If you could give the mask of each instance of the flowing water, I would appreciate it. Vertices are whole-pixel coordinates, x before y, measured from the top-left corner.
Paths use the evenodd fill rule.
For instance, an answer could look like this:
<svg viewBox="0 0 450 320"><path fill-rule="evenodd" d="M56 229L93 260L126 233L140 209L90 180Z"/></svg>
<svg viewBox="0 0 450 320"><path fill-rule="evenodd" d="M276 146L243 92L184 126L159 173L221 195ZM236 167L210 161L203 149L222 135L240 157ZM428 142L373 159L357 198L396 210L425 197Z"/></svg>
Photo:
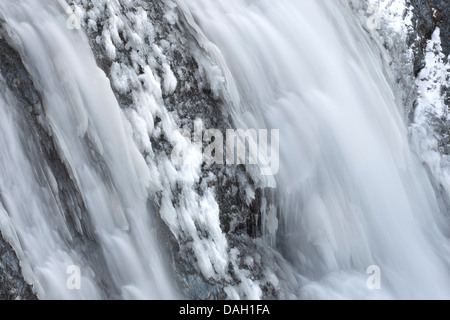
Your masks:
<svg viewBox="0 0 450 320"><path fill-rule="evenodd" d="M95 261L103 273L109 273L111 281L106 287L118 289L111 297L132 298L176 298L156 243L154 225L147 209L149 175L147 165L132 140L131 128L122 114L106 76L96 65L93 55L83 34L66 27L66 16L56 1L46 0L41 1L1 1L0 6L0 19L5 20L12 39L35 83L44 98L43 105L47 118L41 120L50 124L52 134L57 142L58 154L78 187L84 201L93 230L101 249L97 257L93 251L82 254L68 231L69 227L62 210L56 202L51 190L58 190L51 172L28 144L27 128L22 126L16 111L17 106L3 86L0 104L2 119L1 134L0 187L3 203L8 205L2 213L14 232L4 232L17 240L13 243L25 269L24 273L35 285L41 298L105 298L101 285L92 272L82 272L81 290L69 290L66 284L68 266L74 265L89 271L88 259Z"/></svg>

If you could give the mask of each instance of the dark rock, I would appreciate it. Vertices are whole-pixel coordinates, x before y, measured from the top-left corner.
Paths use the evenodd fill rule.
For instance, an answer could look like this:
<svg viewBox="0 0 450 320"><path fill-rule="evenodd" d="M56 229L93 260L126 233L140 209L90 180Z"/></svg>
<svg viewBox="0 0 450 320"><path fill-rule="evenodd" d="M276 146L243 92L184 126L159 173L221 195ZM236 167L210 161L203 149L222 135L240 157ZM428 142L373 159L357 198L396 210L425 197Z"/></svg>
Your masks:
<svg viewBox="0 0 450 320"><path fill-rule="evenodd" d="M165 56L169 59L171 69L177 77L178 85L172 95L163 95L164 105L168 111L177 115L178 126L192 132L195 119L201 119L205 128L215 128L223 131L234 127L223 101L215 96L207 80L202 78L202 72L195 54L206 54L198 44L182 14L179 14L179 21L175 24L169 24L164 16L168 5L163 1L141 1L137 0L132 3L136 9L142 7L150 18L157 33L155 40L158 45L161 40L170 43L163 47ZM208 187L216 188L216 197L220 210L221 229L226 234L228 242L242 249L252 245L252 239L261 235L261 226L259 197L250 205L246 204L245 186L254 185L244 166L229 167L218 165L203 165L202 176L196 190L201 197L203 191L202 180L208 180ZM173 235L160 217L156 217L157 226L157 234L172 270L181 292L189 299L219 299L225 297L223 290L224 285L211 279L204 279L199 270L188 239L177 238ZM96 40L102 35L101 31L108 27L108 12L96 21L96 30L86 27L86 31L99 66L111 80L111 65L115 62L130 64L129 53L126 45L122 48L117 47L116 58L112 60L107 55L105 48ZM173 148L162 133L159 137L150 137L153 151L157 154L168 154ZM122 109L133 108L133 101L129 98L132 92L122 93L112 88ZM173 193L173 205L176 207L183 203L178 197L183 195L178 187ZM159 198L149 203L149 212L159 212ZM151 70L161 77L164 71L161 64ZM201 238L208 238L208 231L197 225ZM87 6L85 1L76 0L75 3L86 10L92 9ZM162 120L155 116L155 128ZM216 177L214 181L206 179L212 174ZM252 236L240 238L248 232ZM151 48L151 44L145 39L147 47ZM127 39L123 36L122 41L127 44ZM82 23L87 27L87 20ZM123 7L123 13L128 9ZM240 281L237 277L234 281Z"/></svg>
<svg viewBox="0 0 450 320"><path fill-rule="evenodd" d="M437 27L439 27L441 31L440 36L441 34L441 39L443 51L447 58L450 54L450 1L446 0L430 0L430 4L436 11L435 18L434 16L433 21Z"/></svg>
<svg viewBox="0 0 450 320"><path fill-rule="evenodd" d="M425 51L427 44L427 40L430 40L433 33L437 27L440 28L440 32L443 51L447 58L450 54L450 1L446 0L410 0L411 5L414 7L413 12L413 25L415 32L411 35L410 42L410 46L415 50L414 73L416 77L425 65Z"/></svg>

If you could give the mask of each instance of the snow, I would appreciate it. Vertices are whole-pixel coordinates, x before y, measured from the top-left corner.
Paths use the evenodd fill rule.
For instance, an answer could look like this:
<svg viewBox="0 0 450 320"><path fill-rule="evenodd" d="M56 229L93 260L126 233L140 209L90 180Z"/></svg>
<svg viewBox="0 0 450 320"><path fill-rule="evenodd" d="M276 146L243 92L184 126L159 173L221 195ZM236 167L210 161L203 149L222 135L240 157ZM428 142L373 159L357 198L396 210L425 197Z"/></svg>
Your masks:
<svg viewBox="0 0 450 320"><path fill-rule="evenodd" d="M449 278L447 261L434 251L437 242L440 251L450 251L443 232L430 233L424 230L434 229L440 224L438 203L434 197L432 185L423 168L409 149L406 117L413 100L412 52L406 45L411 24L411 8L403 1L387 1L380 4L380 30L367 27L367 1L352 1L355 11L361 11L360 21L364 31L343 2L258 1L251 4L242 0L215 1L193 0L185 3L195 17L185 16L197 39L218 69L207 65L203 72L216 89L215 93L224 99L236 126L243 128L283 128L280 171L276 178L276 188L266 191L275 198L273 209L267 202L261 215L264 235L275 250L281 248L297 272L311 280L320 296L361 297L376 296L357 286L365 276L357 273L375 261L392 273L387 273L392 287L386 296L412 297L425 295L447 297L450 293L441 283ZM252 286L261 284L255 279L251 287L243 280L239 295L259 295ZM232 247L229 260L234 263L238 256ZM432 268L436 271L425 275L422 268ZM341 286L342 279L349 279L349 287ZM421 284L406 284L411 277ZM237 274L247 278L246 270L241 270ZM345 274L334 277L336 269ZM235 295L234 290L227 290L230 297ZM202 27L198 31L193 20ZM279 272L278 278L289 273ZM415 250L404 250L411 245ZM314 281L328 278L332 281ZM299 277L301 286L306 283Z"/></svg>
<svg viewBox="0 0 450 320"><path fill-rule="evenodd" d="M438 183L444 187L447 193L450 192L450 160L449 156L440 146L440 141L448 136L448 123L450 119L448 107L444 104L445 94L448 94L450 86L450 64L444 60L445 56L442 52L440 33L440 29L437 27L431 38L427 43L425 58L425 66L419 74L417 80L418 94L417 105L415 111L413 123L410 128L412 141L414 149L423 162L427 164Z"/></svg>
<svg viewBox="0 0 450 320"><path fill-rule="evenodd" d="M219 208L212 189L205 188L201 197L194 189L200 178L202 155L191 142L179 133L178 119L168 111L168 107L163 103L163 95L170 95L174 93L180 80L184 82L180 73L174 73L170 59L165 53L169 50L175 41L180 42L179 36L171 35L164 39L158 39L157 34L160 30L156 29L146 11L140 5L134 10L128 10L128 7L136 7L132 1L110 1L98 0L92 8L90 1L78 0L83 8L89 8L85 14L89 19L87 26L90 32L95 32L97 23L104 26L99 40L112 63L110 74L112 86L118 92L131 98L132 102L124 113L131 124L134 140L141 154L145 156L150 176L149 185L152 195L160 194L160 199L154 199L160 204L159 213L179 242L183 250L192 250L197 262L196 266L206 279L220 279L226 277L228 260L228 244L225 236L220 227ZM163 136L173 147L182 146L184 160L181 164L171 157L171 150L155 150L150 138L158 139ZM164 18L170 26L178 22L178 11L175 3L166 0ZM154 121L157 117L161 120L156 126ZM98 10L106 5L107 11ZM131 51L130 55L126 56L126 51Z"/></svg>
<svg viewBox="0 0 450 320"><path fill-rule="evenodd" d="M314 16L302 16L300 4L292 5L299 11L291 16L287 6L272 4L276 10L256 10L244 1L227 1L224 10L232 15L215 12L218 19L212 22L218 37L224 26L230 27L223 35L229 47L222 48L210 42L193 18L191 8L204 8L201 1L165 1L164 26L174 26L183 18L201 49L197 52L199 92L207 86L228 108L223 115L235 117L236 123L259 126L263 121L289 127L293 148L283 162L290 174L277 180L260 178L251 167L248 172L256 182L256 186L248 185L248 178L241 174L235 178L244 188L246 204L250 205L256 198L255 188L281 188L277 205L263 198L261 208L264 239L255 239L253 252L229 242L221 226L220 211L215 188L209 186L213 173L202 177L202 153L179 129L181 121L173 111L182 100L168 106L164 98L175 95L178 89L192 85L176 67L170 53L186 40L173 29L166 38L160 39L161 32L138 0L75 0L83 11L85 32L95 36L108 66L107 76L98 70L87 47L73 46L86 40L56 32L62 16L51 18L53 37L46 37L49 52L36 50L25 26L20 31L34 65L39 66L41 58L48 63L34 71L36 78L46 80L43 85L49 92L61 87L62 96L50 95L45 104L60 156L71 172L71 177L80 187L99 236L112 274L124 298L146 297L153 289L155 280L164 290L164 296L173 296L164 276L148 277L148 271L157 270L164 274L153 241L148 214L159 214L179 243L181 254L191 262L204 279L223 285L229 299L261 299L263 285L286 286L287 297L322 297L364 296L365 291L358 288L364 277L357 273L334 272L339 266L350 269L350 262L362 265L371 259L371 249L397 258L395 249L386 253L381 244L393 240L408 244L410 240L376 228L369 230L379 234L369 249L367 230L354 189L361 188L361 202L373 201L373 194L381 189L380 198L390 200L386 206L371 202L386 219L388 227L401 228L411 223L408 216L396 224L390 218L409 212L407 193L422 183L420 174L406 189L395 188L408 167L400 117L392 108L393 95L385 80L390 79L398 107L403 110L410 93L405 89L413 80L407 70L411 65L411 53L404 45L411 23L412 12L405 1L351 1L373 42L358 36L362 43L352 44L330 56L315 35L297 34L298 29L323 32L329 46L339 47L339 35L325 15L326 10L316 5L304 7ZM87 264L79 252L70 250L45 221L45 213L59 211L49 195L33 198L30 212L19 204L12 214L0 206L0 225L24 262L26 275L36 283L40 294L50 298L61 293L65 275L60 269L68 263ZM436 31L427 49L427 65L419 77L419 101L412 136L419 152L436 174L444 177L442 183L447 187L449 174L437 150L438 145L428 124L430 116L440 118L447 116L442 100L443 83L448 79ZM38 181L26 179L33 175L20 149L16 147L17 164L6 157L1 160L25 174L10 195L11 199L24 190L30 193L40 190ZM292 262L286 262L274 248L282 214L286 229L293 231L284 239L292 244ZM295 296L299 287L307 282L300 274L317 263L330 272L320 281L308 284ZM35 239L48 235L52 248L39 247L27 260L20 244L19 233L26 244L40 243ZM367 28L367 5L380 6L382 28L374 31ZM349 23L348 9L336 15L346 37L360 34L359 26ZM112 184L104 184L100 174L84 159L103 158ZM46 67L54 62L43 59L53 54L60 59L57 70L66 82L50 81ZM87 273L82 297L100 297L93 274ZM247 24L248 29L234 33L224 16ZM47 172L47 189L56 194L59 186L51 172ZM186 161L179 163L169 153L174 146L180 146ZM0 128L17 146L15 131L5 123ZM341 158L333 153L335 147L351 159L338 169ZM336 140L327 140L320 132L325 124ZM383 169L370 176L365 169L367 163ZM338 66L350 59L351 76ZM319 88L334 88L337 83L339 89L328 91L335 99L328 98ZM158 205L156 212L148 212L148 199ZM340 102L342 117L332 108L334 100ZM56 217L56 223L70 236L61 217ZM303 28L294 28L285 21L301 21ZM312 47L290 40L289 36L305 40ZM254 268L264 268L261 278L255 278ZM355 53L368 51L363 64ZM380 72L378 57L372 53L380 54L385 68ZM366 189L368 179L377 182L374 189ZM359 143L360 148L355 152L347 141ZM363 98L354 93L356 87L366 94ZM82 231L80 218L74 222L78 231ZM75 75L67 76L67 61ZM415 203L429 209L418 196ZM4 180L12 184L14 178L5 174ZM230 232L234 231L237 221L230 221ZM68 99L70 108L58 109ZM374 157L362 162L364 152ZM390 172L385 181L379 180L384 172ZM345 93L355 100L340 100ZM376 133L365 133L372 124ZM320 77L326 72L334 81ZM261 30L267 31L266 38L261 38ZM28 225L27 213L35 226ZM365 87L359 79L369 79ZM391 190L401 190L396 198ZM321 60L325 66L310 63ZM238 195L234 185L229 192ZM308 137L307 141L299 141L298 137ZM37 254L45 251L45 260ZM358 109L365 102L367 110ZM324 113L328 121L320 122ZM82 139L90 141L88 149ZM25 213L12 218L14 212ZM93 80L86 85L81 79ZM247 16L240 16L243 7ZM337 80L336 75L348 75Z"/></svg>
<svg viewBox="0 0 450 320"><path fill-rule="evenodd" d="M98 283L110 275L110 286L124 289L122 298L174 298L179 296L173 288L154 232L153 211L148 209L149 191L161 185L149 179L157 176L153 167L146 162L147 155L139 148L151 149L148 133L154 128L153 116L138 105L134 114L121 109L111 87L124 94L129 94L130 89L139 87L131 101L143 100L141 93L147 96L149 112L154 111L154 100L161 100L160 80L155 77L150 67L145 68L142 80L146 88L140 83L138 63L144 61L144 57L136 57L131 66L118 59L127 46L145 46L138 35L122 22L121 7L117 1L97 1L106 10L98 10L91 6L94 12L84 15L92 20L108 12L110 28L103 28L98 41L113 64L110 80L98 66L85 34L68 29L65 24L66 14L55 10L54 1L44 0L40 2L25 1L13 6L8 3L0 3L0 16L6 15L9 27L18 35L15 40L30 75L42 95L43 108L57 153L86 208L82 210L77 203L66 203L74 211L69 222L66 210L59 202L55 189L60 187L49 174L45 180L46 161L37 149L39 143L24 143L21 130L29 127L18 121L12 107L17 102L7 103L0 96L0 111L2 118L2 139L0 143L3 149L10 148L9 152L0 153L2 167L0 181L3 204L7 203L7 213L20 241L14 245L19 258L33 274L33 282L40 298L55 299L100 299L108 295ZM82 289L70 291L66 286L66 268L71 265L78 265L82 271ZM85 253L83 223L88 225L96 234L91 246L97 250L96 255ZM95 275L90 272L90 267L97 269ZM123 5L132 6L132 2L124 1ZM14 155L14 162L9 159L9 155ZM23 201L23 194L27 194L27 200ZM131 116L132 126L126 116ZM14 188L9 187L14 180ZM122 36L129 41L124 43Z"/></svg>
<svg viewBox="0 0 450 320"><path fill-rule="evenodd" d="M450 120L448 117L448 112L443 100L444 87L449 83L449 76L450 64L444 62L444 56L442 52L440 31L437 27L432 36L431 40L428 41L425 58L425 66L419 74L417 83L418 87L418 105L416 111L415 123L420 125L428 121L429 114L433 114L434 117L439 118L445 118Z"/></svg>

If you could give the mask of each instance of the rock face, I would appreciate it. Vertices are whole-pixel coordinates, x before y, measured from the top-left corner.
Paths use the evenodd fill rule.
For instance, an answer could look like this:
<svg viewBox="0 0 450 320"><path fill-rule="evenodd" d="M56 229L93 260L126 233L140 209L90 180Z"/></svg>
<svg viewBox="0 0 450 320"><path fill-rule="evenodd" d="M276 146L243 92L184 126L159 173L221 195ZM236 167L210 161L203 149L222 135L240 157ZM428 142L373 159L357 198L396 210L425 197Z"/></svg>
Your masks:
<svg viewBox="0 0 450 320"><path fill-rule="evenodd" d="M4 241L0 231L0 300L13 300L18 299L33 300L37 299L32 290L32 287L23 279L21 270L17 256L11 245ZM5 41L0 39L0 72L5 79L14 72L18 77L20 63L14 59L18 57ZM24 85L21 95L24 101L35 98L31 93L32 91L30 86ZM4 80L8 82L8 78Z"/></svg>
<svg viewBox="0 0 450 320"><path fill-rule="evenodd" d="M450 2L447 0L430 0L431 7L435 10L435 14L433 16L433 21L437 27L439 27L441 31L441 42L443 51L447 58L450 54Z"/></svg>
<svg viewBox="0 0 450 320"><path fill-rule="evenodd" d="M0 300L14 300L18 299L23 300L35 300L36 297L32 290L32 287L23 280L21 270L18 259L12 247L0 237Z"/></svg>
<svg viewBox="0 0 450 320"><path fill-rule="evenodd" d="M414 55L414 73L417 79L416 83L418 90L414 104L411 129L412 145L416 145L418 153L432 181L435 192L440 200L440 206L442 213L448 215L450 211L450 200L449 195L450 187L446 178L450 169L450 130L450 67L449 63L450 47L450 2L446 0L410 0L413 7L413 31L410 36L410 40Z"/></svg>

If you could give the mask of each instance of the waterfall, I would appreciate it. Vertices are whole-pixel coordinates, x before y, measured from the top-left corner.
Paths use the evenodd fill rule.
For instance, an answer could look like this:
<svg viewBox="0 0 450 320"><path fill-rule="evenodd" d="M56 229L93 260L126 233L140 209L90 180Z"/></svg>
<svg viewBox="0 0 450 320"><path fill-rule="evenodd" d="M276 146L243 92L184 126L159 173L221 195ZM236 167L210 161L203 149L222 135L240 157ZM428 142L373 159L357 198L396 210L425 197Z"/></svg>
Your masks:
<svg viewBox="0 0 450 320"><path fill-rule="evenodd" d="M67 16L56 0L37 1L1 1L0 6L0 20L5 22L6 36L13 47L19 52L35 86L42 96L41 107L44 111L35 121L56 143L54 157L61 159L62 167L68 171L69 177L86 208L72 208L76 213L71 224L55 195L60 196L66 186L58 186L54 175L61 173L51 169L40 153L38 145L45 137L32 136L32 131L21 113L21 107L5 84L5 78L0 81L1 147L0 159L1 229L3 234L12 244L20 259L25 278L32 283L40 299L94 299L102 298L149 299L178 297L158 247L155 233L154 212L148 209L148 186L150 175L144 159L133 142L131 126L125 119L113 93L108 78L97 66L85 36L81 31L71 30L66 26ZM81 270L81 288L72 291L66 284L73 265ZM34 101L36 109L39 102Z"/></svg>
<svg viewBox="0 0 450 320"><path fill-rule="evenodd" d="M297 296L308 298L449 298L449 242L447 237L448 219L441 213L429 179L424 169L409 149L407 126L384 73L383 54L357 22L345 1L313 0L257 0L190 0L183 3L185 13L199 41L221 68L226 81L223 88L236 128L280 129L280 171L275 177L277 186L272 191L271 208L266 210L263 221L278 221L277 228L266 229L266 236L271 242L306 280L302 280ZM372 265L379 266L382 274L382 291L365 289L366 268Z"/></svg>

